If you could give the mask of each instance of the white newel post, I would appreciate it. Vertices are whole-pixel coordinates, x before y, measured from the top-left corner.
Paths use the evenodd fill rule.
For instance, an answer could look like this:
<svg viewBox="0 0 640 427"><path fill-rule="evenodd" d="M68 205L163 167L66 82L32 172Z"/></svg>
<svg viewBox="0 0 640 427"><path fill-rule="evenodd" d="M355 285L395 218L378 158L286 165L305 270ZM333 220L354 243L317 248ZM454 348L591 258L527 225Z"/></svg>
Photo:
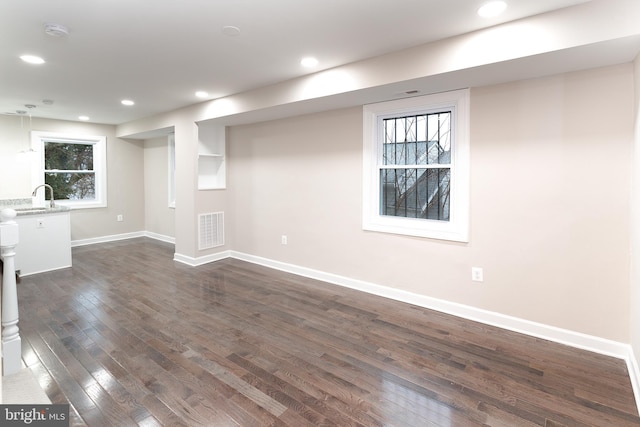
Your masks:
<svg viewBox="0 0 640 427"><path fill-rule="evenodd" d="M2 375L8 375L21 370L21 340L18 325L19 318L15 269L15 249L19 240L18 225L15 220L16 211L12 209L5 209L0 212L0 247L4 268L2 278L2 357Z"/></svg>

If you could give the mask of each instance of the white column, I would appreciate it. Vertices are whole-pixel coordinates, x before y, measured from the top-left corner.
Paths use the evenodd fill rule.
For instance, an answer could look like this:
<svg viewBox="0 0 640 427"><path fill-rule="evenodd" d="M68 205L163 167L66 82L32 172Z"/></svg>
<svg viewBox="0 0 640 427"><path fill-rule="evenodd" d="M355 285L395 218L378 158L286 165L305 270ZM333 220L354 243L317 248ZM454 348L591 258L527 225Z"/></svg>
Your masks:
<svg viewBox="0 0 640 427"><path fill-rule="evenodd" d="M19 318L15 270L15 248L19 240L18 225L15 221L16 213L14 209L5 209L0 212L0 249L4 267L2 278L2 355L3 359L2 368L3 375L8 375L21 370L21 340L18 325Z"/></svg>

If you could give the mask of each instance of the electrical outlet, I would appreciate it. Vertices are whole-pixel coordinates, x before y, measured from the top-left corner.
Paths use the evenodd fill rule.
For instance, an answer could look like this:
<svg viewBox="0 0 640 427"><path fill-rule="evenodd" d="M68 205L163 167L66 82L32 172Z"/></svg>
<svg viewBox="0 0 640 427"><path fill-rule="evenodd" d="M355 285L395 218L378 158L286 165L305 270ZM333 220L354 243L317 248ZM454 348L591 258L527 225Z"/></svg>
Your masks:
<svg viewBox="0 0 640 427"><path fill-rule="evenodd" d="M471 277L472 281L481 282L483 282L483 269L480 267L472 267L471 270Z"/></svg>
<svg viewBox="0 0 640 427"><path fill-rule="evenodd" d="M281 238L281 244L283 245L287 245L288 243L288 239L286 235L282 235Z"/></svg>
<svg viewBox="0 0 640 427"><path fill-rule="evenodd" d="M117 220L118 222L122 222L123 220L123 215L117 215Z"/></svg>

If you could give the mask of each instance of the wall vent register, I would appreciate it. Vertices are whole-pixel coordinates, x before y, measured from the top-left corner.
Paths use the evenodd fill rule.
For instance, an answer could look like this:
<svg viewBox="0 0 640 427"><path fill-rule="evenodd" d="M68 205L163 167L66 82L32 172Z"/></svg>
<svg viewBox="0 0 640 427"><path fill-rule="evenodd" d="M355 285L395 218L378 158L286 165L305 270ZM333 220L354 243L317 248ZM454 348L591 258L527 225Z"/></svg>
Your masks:
<svg viewBox="0 0 640 427"><path fill-rule="evenodd" d="M217 247L224 245L224 212L217 212L215 213L198 214L198 232L199 240L198 249L201 250Z"/></svg>

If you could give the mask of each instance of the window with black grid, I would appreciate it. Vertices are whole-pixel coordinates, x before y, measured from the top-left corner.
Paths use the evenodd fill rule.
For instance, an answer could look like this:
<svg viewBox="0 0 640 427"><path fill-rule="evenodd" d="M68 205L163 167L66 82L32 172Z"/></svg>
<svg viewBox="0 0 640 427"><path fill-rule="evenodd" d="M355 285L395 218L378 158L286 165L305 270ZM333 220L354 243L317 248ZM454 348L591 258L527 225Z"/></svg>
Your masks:
<svg viewBox="0 0 640 427"><path fill-rule="evenodd" d="M470 145L469 140L470 92L467 88L453 91L368 104L363 107L363 230L464 242L468 241L469 221L469 181Z"/></svg>
<svg viewBox="0 0 640 427"><path fill-rule="evenodd" d="M384 140L382 150L382 163L380 167L380 182L381 188L380 215L448 221L450 214L451 150L451 110L432 113L418 114L383 119Z"/></svg>

